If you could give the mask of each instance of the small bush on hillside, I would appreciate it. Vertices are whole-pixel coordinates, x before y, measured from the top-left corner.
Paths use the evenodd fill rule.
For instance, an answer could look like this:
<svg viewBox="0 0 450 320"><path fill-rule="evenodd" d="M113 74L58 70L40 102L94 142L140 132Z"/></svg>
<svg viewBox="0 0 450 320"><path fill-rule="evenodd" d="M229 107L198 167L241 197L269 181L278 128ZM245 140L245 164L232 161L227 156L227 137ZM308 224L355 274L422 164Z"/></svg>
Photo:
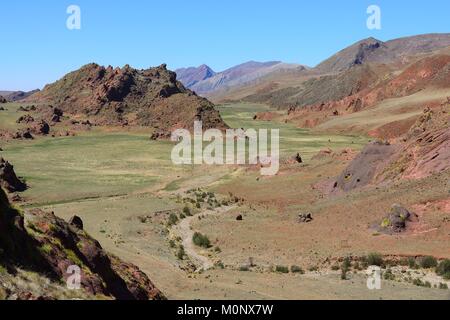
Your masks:
<svg viewBox="0 0 450 320"><path fill-rule="evenodd" d="M441 261L436 269L436 273L441 276L445 278L444 279L450 280L450 260L448 259Z"/></svg>
<svg viewBox="0 0 450 320"><path fill-rule="evenodd" d="M276 272L283 273L289 273L289 268L285 266L279 265L277 265L275 269Z"/></svg>
<svg viewBox="0 0 450 320"><path fill-rule="evenodd" d="M395 280L395 275L393 274L391 269L387 269L384 273L383 276L385 280Z"/></svg>
<svg viewBox="0 0 450 320"><path fill-rule="evenodd" d="M341 269L341 280L347 280L347 270L343 269Z"/></svg>
<svg viewBox="0 0 450 320"><path fill-rule="evenodd" d="M169 243L170 248L175 248L175 242L172 240L170 240Z"/></svg>
<svg viewBox="0 0 450 320"><path fill-rule="evenodd" d="M349 257L346 257L343 262L341 268L342 269L348 271L350 270L351 266L351 261Z"/></svg>
<svg viewBox="0 0 450 320"><path fill-rule="evenodd" d="M207 248L209 248L211 245L210 241L208 237L198 232L197 232L193 234L193 239L192 239L194 244L200 247Z"/></svg>
<svg viewBox="0 0 450 320"><path fill-rule="evenodd" d="M414 269L418 269L419 266L418 265L415 259L411 257L409 258L408 259L408 264L409 268Z"/></svg>
<svg viewBox="0 0 450 320"><path fill-rule="evenodd" d="M425 256L427 257L423 257L420 261L420 266L425 269L434 268L438 265L436 258L435 258L431 256Z"/></svg>
<svg viewBox="0 0 450 320"><path fill-rule="evenodd" d="M383 260L382 256L378 253L371 253L366 257L366 261L369 266L380 266L380 268L383 264Z"/></svg>

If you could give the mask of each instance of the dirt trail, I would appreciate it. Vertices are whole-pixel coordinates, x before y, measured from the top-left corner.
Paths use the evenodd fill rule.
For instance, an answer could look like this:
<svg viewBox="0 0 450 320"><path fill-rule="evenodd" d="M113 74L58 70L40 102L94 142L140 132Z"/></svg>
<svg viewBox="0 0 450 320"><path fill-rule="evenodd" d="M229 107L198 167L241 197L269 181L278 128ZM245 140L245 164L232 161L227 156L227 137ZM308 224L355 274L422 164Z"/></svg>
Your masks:
<svg viewBox="0 0 450 320"><path fill-rule="evenodd" d="M204 210L199 213L181 220L181 222L173 227L172 230L174 232L182 239L182 244L184 248L186 253L194 264L196 264L197 270L207 270L213 267L214 265L213 261L209 258L197 252L197 248L192 240L194 232L191 228L191 223L194 219L198 219L198 216L202 216L222 214L227 212L235 208L234 206L228 206L224 207L217 208L213 210Z"/></svg>

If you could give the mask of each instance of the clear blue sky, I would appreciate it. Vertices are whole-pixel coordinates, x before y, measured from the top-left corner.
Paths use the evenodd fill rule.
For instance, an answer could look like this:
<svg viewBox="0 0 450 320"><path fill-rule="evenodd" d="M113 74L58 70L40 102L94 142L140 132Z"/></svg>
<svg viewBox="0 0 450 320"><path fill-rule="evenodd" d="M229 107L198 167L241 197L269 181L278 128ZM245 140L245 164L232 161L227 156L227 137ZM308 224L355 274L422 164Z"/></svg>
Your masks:
<svg viewBox="0 0 450 320"><path fill-rule="evenodd" d="M0 6L0 90L30 90L56 80L69 71L74 70L89 62L117 66L128 64L138 68L145 68L165 63L172 69L185 66L194 66L206 63L217 71L250 60L264 61L275 60L305 64L313 66L342 48L364 38L371 36L384 40L410 35L435 32L450 32L450 0L411 1L403 0L308 0L239 0L165 0L71 0L16 0L3 2ZM79 5L82 12L82 30L72 32L66 28L66 9L71 4ZM371 31L366 28L366 8L373 3L382 8L382 30Z"/></svg>

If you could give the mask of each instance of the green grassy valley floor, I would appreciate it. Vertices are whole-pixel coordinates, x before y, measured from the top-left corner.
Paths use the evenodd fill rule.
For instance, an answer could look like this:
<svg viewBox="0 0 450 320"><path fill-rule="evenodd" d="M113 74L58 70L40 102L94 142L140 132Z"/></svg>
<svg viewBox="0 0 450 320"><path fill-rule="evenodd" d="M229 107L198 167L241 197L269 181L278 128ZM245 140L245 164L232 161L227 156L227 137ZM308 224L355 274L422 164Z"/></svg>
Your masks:
<svg viewBox="0 0 450 320"><path fill-rule="evenodd" d="M340 280L339 272L311 271L304 275L275 273L267 270L274 265L299 265L306 270L327 258L355 253L362 254L372 250L388 254L416 253L420 251L444 255L443 234L429 238L419 235L416 242L384 236L374 236L366 225L380 217L397 198L413 206L416 197L407 191L417 186L401 183L393 189L357 193L332 199L324 199L312 186L320 180L338 175L345 166L345 161L312 161L311 157L326 147L336 151L348 148L358 151L369 141L367 137L359 136L319 134L287 124L252 120L255 113L268 110L266 106L251 104L220 105L219 109L226 123L233 128L280 128L280 145L282 159L300 153L306 162L301 165L287 165L278 176L259 178L259 170L229 166L176 166L171 163L170 155L173 143L164 141L150 141L148 133L138 130L120 131L95 128L72 137L40 138L30 141L1 142L1 156L13 163L17 174L25 178L30 187L23 195L23 208L37 207L52 211L66 219L76 214L83 219L86 230L109 251L139 266L170 299L437 299L450 299L450 291L417 287L409 283L384 281L382 290L372 291L367 289L365 275L352 273L348 280ZM190 226L208 235L217 250L198 250L201 254L223 262L225 269L215 268L199 273L186 272L186 262L179 259L170 241L170 232L163 217L167 210L182 210L184 205L179 199L186 191L195 188L204 188L222 197L228 197L230 193L244 199L244 204L226 213L201 217ZM417 195L420 201L444 199L446 195L438 190L446 183L444 174L440 179L422 181L419 187L428 191ZM17 104L7 104L8 111L0 113L0 127L6 129L16 128L15 120L20 116ZM296 224L296 214L311 209L317 217L312 225ZM260 268L250 271L238 271L241 265L247 263L250 256ZM244 214L244 220L238 224L235 218L237 214ZM431 225L438 223L431 218L427 222Z"/></svg>

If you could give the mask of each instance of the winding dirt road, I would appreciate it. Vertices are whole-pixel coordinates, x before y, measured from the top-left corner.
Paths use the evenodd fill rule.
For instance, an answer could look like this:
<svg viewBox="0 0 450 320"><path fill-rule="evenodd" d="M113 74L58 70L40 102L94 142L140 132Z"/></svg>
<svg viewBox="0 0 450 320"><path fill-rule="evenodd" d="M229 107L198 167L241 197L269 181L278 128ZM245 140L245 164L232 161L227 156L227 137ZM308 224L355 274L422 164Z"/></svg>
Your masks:
<svg viewBox="0 0 450 320"><path fill-rule="evenodd" d="M184 248L186 253L189 257L192 262L196 265L197 271L202 270L207 270L213 267L214 265L213 261L208 257L202 254L197 251L199 248L194 244L192 240L194 232L191 228L191 223L194 219L198 219L198 216L202 216L222 214L227 212L235 208L234 206L223 207L217 208L213 210L206 210L192 216L186 218L172 228L172 231L178 235L182 240L182 244Z"/></svg>

